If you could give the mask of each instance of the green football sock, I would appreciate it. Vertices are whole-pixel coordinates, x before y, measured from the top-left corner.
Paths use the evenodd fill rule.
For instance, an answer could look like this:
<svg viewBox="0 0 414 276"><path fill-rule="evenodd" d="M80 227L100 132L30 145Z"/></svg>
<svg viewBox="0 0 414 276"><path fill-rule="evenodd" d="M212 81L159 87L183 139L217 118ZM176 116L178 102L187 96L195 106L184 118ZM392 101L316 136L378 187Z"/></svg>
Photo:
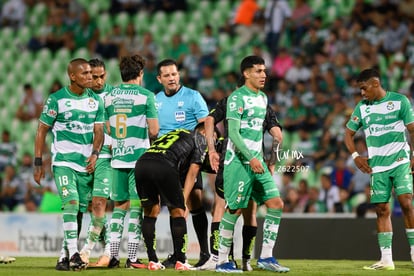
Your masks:
<svg viewBox="0 0 414 276"><path fill-rule="evenodd" d="M90 253L93 249L98 241L102 230L104 226L104 221L105 217L97 217L92 214L91 215L91 221L89 226L88 231L87 237L85 245L82 250L87 251L90 255Z"/></svg>
<svg viewBox="0 0 414 276"><path fill-rule="evenodd" d="M137 256L136 258L139 243L141 239L142 231L141 227L142 225L142 208L138 206L131 206L130 209L130 216L128 226L128 257L132 262L136 262Z"/></svg>
<svg viewBox="0 0 414 276"><path fill-rule="evenodd" d="M110 225L111 231L111 239L110 246L111 256L116 258L119 259L119 252L120 244L124 226L124 221L126 214L127 211L122 209L118 208L115 207L113 211Z"/></svg>
<svg viewBox="0 0 414 276"><path fill-rule="evenodd" d="M225 213L220 223L219 230L220 228L219 249L218 251L219 255L218 262L221 263L228 262L229 260L229 254L230 250L233 240L233 234L235 226L235 224L239 216L240 215L234 214L230 214L229 212L225 212Z"/></svg>
<svg viewBox="0 0 414 276"><path fill-rule="evenodd" d="M268 258L273 256L273 249L277 238L279 226L281 218L282 213L282 209L274 209L268 208L267 213L265 217L263 228L263 233L262 250L259 258Z"/></svg>
<svg viewBox="0 0 414 276"><path fill-rule="evenodd" d="M381 252L381 261L388 263L392 262L392 242L393 232L379 232L377 238L378 236L378 241Z"/></svg>
<svg viewBox="0 0 414 276"><path fill-rule="evenodd" d="M78 234L77 217L78 211L79 209L78 204L66 204L63 209L63 223L64 237L68 252L69 252L69 258L78 251L77 243L78 241Z"/></svg>
<svg viewBox="0 0 414 276"><path fill-rule="evenodd" d="M106 214L104 217L104 223L103 234L105 245L104 251L104 255L110 256L110 225L108 222ZM102 236L102 233L101 234Z"/></svg>

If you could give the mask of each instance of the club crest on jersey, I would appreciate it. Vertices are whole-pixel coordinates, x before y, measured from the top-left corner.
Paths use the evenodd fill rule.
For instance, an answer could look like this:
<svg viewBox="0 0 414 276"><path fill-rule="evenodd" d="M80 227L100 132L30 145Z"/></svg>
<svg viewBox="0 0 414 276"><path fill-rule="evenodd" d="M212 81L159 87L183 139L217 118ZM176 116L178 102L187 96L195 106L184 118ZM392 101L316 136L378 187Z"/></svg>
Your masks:
<svg viewBox="0 0 414 276"><path fill-rule="evenodd" d="M395 107L393 102L388 102L387 106L387 110L393 110Z"/></svg>
<svg viewBox="0 0 414 276"><path fill-rule="evenodd" d="M69 194L69 192L66 187L63 187L62 189L62 193L63 197L67 197Z"/></svg>
<svg viewBox="0 0 414 276"><path fill-rule="evenodd" d="M94 99L90 98L88 104L89 108L94 109L96 108L96 101Z"/></svg>
<svg viewBox="0 0 414 276"><path fill-rule="evenodd" d="M72 117L72 112L65 112L64 115L64 119L67 120Z"/></svg>
<svg viewBox="0 0 414 276"><path fill-rule="evenodd" d="M237 112L240 114L244 113L243 112L243 107L239 107Z"/></svg>

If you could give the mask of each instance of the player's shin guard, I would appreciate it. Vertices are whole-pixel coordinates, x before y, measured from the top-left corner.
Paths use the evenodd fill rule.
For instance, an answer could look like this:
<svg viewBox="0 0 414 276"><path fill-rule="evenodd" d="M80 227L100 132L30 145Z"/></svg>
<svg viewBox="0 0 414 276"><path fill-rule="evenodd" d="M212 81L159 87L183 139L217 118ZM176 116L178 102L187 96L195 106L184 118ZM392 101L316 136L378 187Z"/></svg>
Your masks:
<svg viewBox="0 0 414 276"><path fill-rule="evenodd" d="M74 254L78 252L77 242L78 240L78 228L77 217L79 209L78 204L69 204L69 203L64 205L63 212L63 224L64 236L66 243L67 248L69 252L69 259Z"/></svg>
<svg viewBox="0 0 414 276"><path fill-rule="evenodd" d="M104 255L110 257L110 225L108 221L106 214L104 217L104 227L101 233L102 238L103 236L105 246L104 247Z"/></svg>
<svg viewBox="0 0 414 276"><path fill-rule="evenodd" d="M393 259L392 254L392 242L393 232L380 232L377 237L378 239L379 246L381 251L381 261L385 263L392 263Z"/></svg>
<svg viewBox="0 0 414 276"><path fill-rule="evenodd" d="M233 235L236 222L239 216L240 215L234 214L230 214L229 212L225 212L225 213L220 223L220 228L219 226L220 231L219 250L218 249L219 255L219 256L218 260L219 264L229 262L229 258L228 258L230 250L231 245L233 241Z"/></svg>
<svg viewBox="0 0 414 276"><path fill-rule="evenodd" d="M122 234L123 233L124 221L126 214L126 210L125 210L118 208L114 208L112 215L110 226L111 230L110 237L111 243L110 241L110 246L111 256L116 258L119 259L119 251Z"/></svg>
<svg viewBox="0 0 414 276"><path fill-rule="evenodd" d="M143 235L146 248L149 261L152 261L156 263L159 261L156 254L156 236L155 227L156 221L157 219L155 218L144 216L142 227L142 233Z"/></svg>
<svg viewBox="0 0 414 276"><path fill-rule="evenodd" d="M273 255L273 249L277 238L279 226L281 218L282 213L282 209L276 209L268 208L267 213L265 217L263 228L263 234L262 251L260 257L261 259L272 257Z"/></svg>
<svg viewBox="0 0 414 276"><path fill-rule="evenodd" d="M172 218L171 222L172 222L171 228L172 228L173 243L174 249L174 254L176 257L177 261L179 261L183 263L185 263L186 259L186 254L188 242L187 231L186 222L184 217L178 217L176 218Z"/></svg>
<svg viewBox="0 0 414 276"><path fill-rule="evenodd" d="M86 251L89 255L91 251L92 251L99 239L99 237L104 226L104 217L96 217L91 214L91 223L89 227L88 232L87 240L84 247L81 251Z"/></svg>
<svg viewBox="0 0 414 276"><path fill-rule="evenodd" d="M142 216L142 208L131 202L130 215L128 227L128 259L133 262L137 261L137 256L136 258L139 242L140 242L142 233L141 234Z"/></svg>

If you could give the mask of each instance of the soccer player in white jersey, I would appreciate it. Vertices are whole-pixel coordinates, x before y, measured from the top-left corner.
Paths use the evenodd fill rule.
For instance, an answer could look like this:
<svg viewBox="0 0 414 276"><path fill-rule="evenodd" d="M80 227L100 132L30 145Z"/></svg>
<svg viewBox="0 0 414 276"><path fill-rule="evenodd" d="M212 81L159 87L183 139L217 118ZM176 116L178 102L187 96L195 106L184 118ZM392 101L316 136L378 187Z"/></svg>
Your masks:
<svg viewBox="0 0 414 276"><path fill-rule="evenodd" d="M403 212L407 238L410 246L411 259L414 264L414 213L412 204L413 196L413 187L412 168L414 161L412 150L414 139L414 116L412 107L407 97L401 94L385 90L381 85L379 73L374 69L365 69L359 75L357 80L363 99L356 106L346 126L345 135L345 143L352 156L357 167L363 172L371 175L371 181L370 185L371 193L370 201L376 205L378 239L381 255L380 261L370 266L365 266L364 269L373 270L395 270L392 255L392 239L393 235L389 202L393 190L396 195ZM358 155L353 139L355 134L361 127L364 132L368 151L368 158ZM411 148L406 138L406 129L410 137Z"/></svg>
<svg viewBox="0 0 414 276"><path fill-rule="evenodd" d="M267 104L267 96L262 90L266 79L266 69L263 58L256 56L247 56L241 61L240 70L245 84L237 89L228 97L226 113L226 119L228 123L228 141L224 164L223 178L224 182L224 196L227 204L227 208L220 223L220 234L218 263L216 267L216 272L238 273L243 271L236 268L234 263L229 261L229 252L233 239L234 227L243 209L247 208L251 197L259 204L265 204L267 211L263 227L263 241L260 256L257 262L257 266L262 269L278 272L288 272L289 268L281 266L273 256L273 250L277 236L283 207L283 203L278 189L271 174L268 169L262 153L263 123L265 119Z"/></svg>
<svg viewBox="0 0 414 276"><path fill-rule="evenodd" d="M39 119L39 123L35 141L35 160L34 179L38 184L44 175L44 170L42 166L42 156L47 133L51 128L53 135L53 141L51 146L53 174L62 202L64 239L69 254L63 258L69 258L69 267L73 270L80 270L86 268L86 263L82 261L78 249L78 232L77 217L78 211L85 212L89 202L92 188L93 174L98 156L104 140L103 128L104 120L104 111L102 99L87 88L91 86L92 77L91 68L86 60L77 57L69 63L67 72L70 79L70 85L59 90L48 97Z"/></svg>
<svg viewBox="0 0 414 276"><path fill-rule="evenodd" d="M203 122L209 113L206 103L199 92L191 89L180 84L180 76L176 61L170 59L166 59L158 63L157 68L158 74L157 79L163 85L164 90L156 94L158 116L160 125L160 129L159 136L163 135L168 132L178 129L184 129L192 131L198 123ZM190 194L188 205L189 210L192 215L193 224L200 246L200 260L194 265L197 267L202 265L208 260L210 256L208 248L208 221L206 213L202 203L202 190L203 186L201 174L199 173L196 184ZM175 256L172 255L161 263L166 267L170 268L175 266L176 262ZM181 176L185 178L185 174Z"/></svg>
<svg viewBox="0 0 414 276"><path fill-rule="evenodd" d="M136 162L150 145L150 139L156 139L159 130L158 117L155 105L155 94L141 86L145 61L141 56L137 55L123 57L120 62L120 72L123 83L113 89L105 98L105 109L109 122L112 141L112 156L111 165L113 169L113 181L111 198L115 204L111 220L111 249L111 258L108 268L119 267L119 251L126 212L130 209L130 217L128 225L128 259L125 267L132 268L148 268L135 257L141 237L142 209L136 188L134 171Z"/></svg>
<svg viewBox="0 0 414 276"><path fill-rule="evenodd" d="M91 214L92 218L88 230L88 237L85 242L85 244L80 253L82 260L91 266L98 267L105 267L109 266L110 254L109 224L107 223L106 210L107 200L110 195L112 180L112 169L110 164L111 158L111 152L109 146L111 143L111 139L104 126L104 144L99 154L94 174L92 197ZM91 59L89 62L92 72L92 84L90 88L95 93L100 96L103 101L107 93L113 89L113 86L106 83L107 74L104 62L98 59ZM104 238L104 254L100 256L97 262L90 265L89 260L90 254L98 240ZM100 228L103 231L100 236L93 231ZM97 225L93 225L94 221Z"/></svg>

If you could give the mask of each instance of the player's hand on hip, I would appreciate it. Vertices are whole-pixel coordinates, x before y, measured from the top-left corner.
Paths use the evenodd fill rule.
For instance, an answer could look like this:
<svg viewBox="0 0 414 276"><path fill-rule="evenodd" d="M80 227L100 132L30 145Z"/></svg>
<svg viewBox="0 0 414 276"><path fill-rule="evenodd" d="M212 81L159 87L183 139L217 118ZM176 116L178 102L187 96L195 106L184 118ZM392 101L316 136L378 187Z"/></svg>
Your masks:
<svg viewBox="0 0 414 276"><path fill-rule="evenodd" d="M264 168L262 164L257 158L253 158L249 163L251 168L252 168L253 172L257 174L261 174L265 172Z"/></svg>
<svg viewBox="0 0 414 276"><path fill-rule="evenodd" d="M85 161L89 164L86 167L86 171L91 174L92 173L94 172L97 159L97 156L94 154L93 154Z"/></svg>
<svg viewBox="0 0 414 276"><path fill-rule="evenodd" d="M368 164L368 158L360 156L357 156L354 161L359 170L360 170L364 173L370 174L372 173L372 169Z"/></svg>

